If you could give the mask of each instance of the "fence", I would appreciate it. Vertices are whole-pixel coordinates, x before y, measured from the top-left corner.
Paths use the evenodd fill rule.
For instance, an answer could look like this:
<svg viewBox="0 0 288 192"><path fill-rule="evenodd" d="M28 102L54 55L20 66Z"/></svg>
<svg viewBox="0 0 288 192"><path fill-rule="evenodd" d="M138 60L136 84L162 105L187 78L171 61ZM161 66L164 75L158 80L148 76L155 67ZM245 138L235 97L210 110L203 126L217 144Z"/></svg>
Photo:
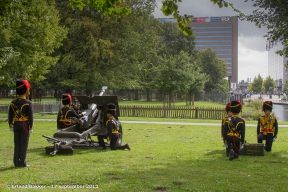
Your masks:
<svg viewBox="0 0 288 192"><path fill-rule="evenodd" d="M123 117L151 117L149 118L158 117L171 118L200 119L213 119L218 120L222 119L225 115L224 110L220 108L210 108L188 107L177 107L169 108L165 107L145 106L121 106L119 107L120 111L120 115Z"/></svg>
<svg viewBox="0 0 288 192"><path fill-rule="evenodd" d="M39 113L43 115L48 114L57 114L59 109L61 106L61 102L43 102L41 103L37 102L33 102L33 112L35 113ZM0 105L0 113L6 113L8 114L9 105L2 105L4 104Z"/></svg>
<svg viewBox="0 0 288 192"><path fill-rule="evenodd" d="M210 108L188 107L177 107L169 108L165 107L149 106L119 106L120 115L123 117L140 117L161 118L159 117L166 118L172 118L195 119L213 119L218 120L222 119L225 115L223 108ZM48 114L57 114L61 104L60 102L47 103L33 103L33 113L39 113L43 115ZM8 113L8 109L9 105L0 105L0 113Z"/></svg>

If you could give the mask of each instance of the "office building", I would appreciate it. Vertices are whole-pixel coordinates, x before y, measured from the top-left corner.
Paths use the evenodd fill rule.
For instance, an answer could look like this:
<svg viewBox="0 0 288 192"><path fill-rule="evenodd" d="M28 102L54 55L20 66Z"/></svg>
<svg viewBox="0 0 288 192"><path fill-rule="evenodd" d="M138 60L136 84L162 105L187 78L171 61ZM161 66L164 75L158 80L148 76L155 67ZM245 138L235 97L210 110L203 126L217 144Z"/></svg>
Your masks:
<svg viewBox="0 0 288 192"><path fill-rule="evenodd" d="M266 44L266 49L268 52L268 74L274 81L275 79L276 86L276 90L274 91L282 91L285 83L288 78L288 72L286 67L285 66L285 65L287 61L287 57L276 54L276 51L279 50L283 50L284 47L283 46L281 42L277 41L267 41Z"/></svg>
<svg viewBox="0 0 288 192"><path fill-rule="evenodd" d="M191 23L187 26L191 28L195 37L196 45L196 50L204 50L210 48L215 51L219 59L223 60L225 62L227 70L227 77L231 88L236 88L238 81L238 17L234 16L222 16L220 17L194 17ZM170 22L177 23L176 19L164 18L160 20L163 22Z"/></svg>

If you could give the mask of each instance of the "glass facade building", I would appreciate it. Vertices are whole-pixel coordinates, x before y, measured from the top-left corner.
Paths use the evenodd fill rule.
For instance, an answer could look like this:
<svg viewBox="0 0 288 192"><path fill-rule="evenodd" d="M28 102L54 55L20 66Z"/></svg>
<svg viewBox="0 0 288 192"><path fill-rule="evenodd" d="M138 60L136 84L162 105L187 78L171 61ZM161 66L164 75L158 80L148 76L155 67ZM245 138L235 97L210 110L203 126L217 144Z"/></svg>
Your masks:
<svg viewBox="0 0 288 192"><path fill-rule="evenodd" d="M268 74L271 78L275 80L276 84L276 91L282 91L285 83L288 78L288 71L285 65L287 61L287 59L285 56L281 56L278 54L276 54L276 51L279 50L283 50L284 47L283 46L281 43L281 42L276 41L272 42L271 41L267 41L266 44L266 50L269 51L268 54Z"/></svg>
<svg viewBox="0 0 288 192"><path fill-rule="evenodd" d="M204 50L210 48L215 51L219 59L223 60L226 65L227 71L226 75L229 81L231 87L232 83L234 85L238 83L238 17L234 16L230 17L231 16L224 16L220 17L196 17L192 18L192 22L186 26L191 28L195 37L196 47L197 50ZM177 23L176 19L165 18L160 20L163 22L170 22Z"/></svg>

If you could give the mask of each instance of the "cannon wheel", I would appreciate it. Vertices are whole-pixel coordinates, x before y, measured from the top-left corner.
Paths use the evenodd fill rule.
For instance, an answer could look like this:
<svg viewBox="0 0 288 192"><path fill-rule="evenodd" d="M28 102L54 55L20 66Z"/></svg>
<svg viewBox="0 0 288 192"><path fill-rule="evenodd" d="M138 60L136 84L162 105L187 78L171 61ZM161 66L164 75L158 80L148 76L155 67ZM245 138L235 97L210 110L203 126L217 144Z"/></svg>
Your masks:
<svg viewBox="0 0 288 192"><path fill-rule="evenodd" d="M119 131L118 131L120 134L120 136L118 140L117 146L121 146L122 142L123 133L122 126L120 123L119 127Z"/></svg>

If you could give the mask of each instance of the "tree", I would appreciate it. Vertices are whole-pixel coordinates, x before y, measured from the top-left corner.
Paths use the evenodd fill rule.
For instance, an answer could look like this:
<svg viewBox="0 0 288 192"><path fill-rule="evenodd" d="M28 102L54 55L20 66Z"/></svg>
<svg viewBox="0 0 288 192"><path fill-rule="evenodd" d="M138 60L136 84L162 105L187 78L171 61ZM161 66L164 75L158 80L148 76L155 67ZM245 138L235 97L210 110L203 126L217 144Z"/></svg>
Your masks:
<svg viewBox="0 0 288 192"><path fill-rule="evenodd" d="M263 90L262 87L263 89L263 79L259 73L257 78L255 77L252 84L252 91L257 93Z"/></svg>
<svg viewBox="0 0 288 192"><path fill-rule="evenodd" d="M188 36L183 34L177 27L174 23L170 22L164 22L162 25L163 32L162 32L161 36L165 46L161 52L159 53L162 55L177 55L182 51L189 53L189 55L196 55L195 44L195 37L193 36Z"/></svg>
<svg viewBox="0 0 288 192"><path fill-rule="evenodd" d="M178 92L181 93L187 93L191 87L191 91L193 87L192 85L195 83L201 84L197 82L203 80L203 74L200 73L200 69L195 66L195 63L191 63L191 56L188 54L182 51L179 55L171 56L167 58L163 58L162 66L161 64L155 74L154 83L158 89L164 92L168 93L169 98L168 99L168 105L170 108L174 97L174 93Z"/></svg>
<svg viewBox="0 0 288 192"><path fill-rule="evenodd" d="M133 0L125 1L125 5L132 11L129 15L124 15L120 18L107 15L103 17L102 13L91 6L87 6L81 12L77 9L73 10L67 2L57 0L57 6L60 10L61 22L69 30L68 35L58 53L60 57L58 64L51 71L58 75L52 76L56 80L59 88L70 90L77 89L82 89L86 90L86 94L90 95L93 89L105 84L111 89L115 91L120 90L144 89L151 84L151 77L148 77L153 69L154 63L157 63L158 51L161 47L161 38L158 31L161 26L161 22L153 17L152 13L154 9L154 0Z"/></svg>
<svg viewBox="0 0 288 192"><path fill-rule="evenodd" d="M113 16L120 17L124 14L128 14L132 11L126 6L121 6L124 2L121 0L88 0L90 1L82 0L69 0L70 4L72 8L77 8L81 10L82 10L86 7L94 7L95 9L100 11L103 15L108 16Z"/></svg>
<svg viewBox="0 0 288 192"><path fill-rule="evenodd" d="M285 83L283 90L283 94L284 92L287 96L288 92L288 80L286 80Z"/></svg>
<svg viewBox="0 0 288 192"><path fill-rule="evenodd" d="M236 9L231 3L231 6L235 11L239 13L239 17L241 20L245 20L249 21L254 22L256 26L260 27L267 27L269 33L265 36L269 42L279 41L283 44L284 48L283 50L278 50L276 53L280 54L281 56L284 55L288 58L288 31L287 14L288 16L287 1L285 0L250 0L254 2L253 5L256 8L251 15L246 15L241 12L241 10ZM288 67L288 60L286 63L286 67ZM249 0L245 0L246 2Z"/></svg>
<svg viewBox="0 0 288 192"><path fill-rule="evenodd" d="M84 7L88 5L94 7L105 15L121 17L124 14L129 14L131 11L128 6L124 6L124 5L126 1L118 0L92 0L88 1L82 0L69 0L70 4L73 8L78 8L82 11ZM185 24L190 23L191 19L194 16L188 15L182 16L179 14L177 2L182 2L182 0L165 0L163 1L162 2L162 7L161 9L164 15L169 16L169 15L173 15L173 16L176 20L177 18L178 26L185 35L189 35L192 36L192 32L191 29L187 28Z"/></svg>
<svg viewBox="0 0 288 192"><path fill-rule="evenodd" d="M194 97L196 92L200 92L204 90L205 84L208 80L209 79L206 74L201 72L201 68L194 62L193 63L193 77L191 83L189 87L187 99L187 101L186 103L187 105L189 100L189 104L194 106Z"/></svg>
<svg viewBox="0 0 288 192"><path fill-rule="evenodd" d="M250 91L252 91L252 83L249 83L247 89Z"/></svg>
<svg viewBox="0 0 288 192"><path fill-rule="evenodd" d="M224 79L226 75L227 70L224 62L218 58L215 51L214 51L210 48L206 49L208 50L199 51L198 54L199 60L199 64L203 73L207 74L208 78L208 80L205 84L205 86L204 90L207 92L227 92L229 88L228 81Z"/></svg>
<svg viewBox="0 0 288 192"><path fill-rule="evenodd" d="M276 84L274 80L272 80L274 79L270 77L270 75L264 80L263 85L265 91L268 92L272 93L274 89L276 86Z"/></svg>
<svg viewBox="0 0 288 192"><path fill-rule="evenodd" d="M0 59L1 63L0 74L1 79L0 84L5 84L9 86L14 86L15 79L20 77L29 79L32 82L40 81L44 79L44 74L47 73L50 66L55 64L58 58L52 56L53 51L61 45L62 40L66 34L66 30L59 26L59 19L54 0L45 0L40 3L36 0L26 1L18 1L6 0L1 2L0 17L0 53Z"/></svg>

